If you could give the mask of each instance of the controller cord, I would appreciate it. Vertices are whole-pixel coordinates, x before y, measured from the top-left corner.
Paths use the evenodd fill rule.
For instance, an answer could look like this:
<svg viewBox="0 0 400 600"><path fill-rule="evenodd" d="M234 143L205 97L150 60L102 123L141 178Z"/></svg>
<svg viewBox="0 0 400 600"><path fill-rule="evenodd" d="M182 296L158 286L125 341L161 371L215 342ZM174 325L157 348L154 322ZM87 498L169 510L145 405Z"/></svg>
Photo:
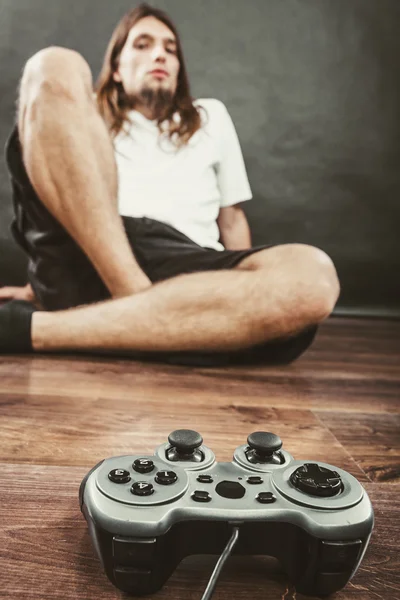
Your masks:
<svg viewBox="0 0 400 600"><path fill-rule="evenodd" d="M210 600L214 591L217 581L222 570L227 560L231 554L233 549L237 542L239 535L239 527L234 527L232 535L227 544L215 567L201 600Z"/></svg>

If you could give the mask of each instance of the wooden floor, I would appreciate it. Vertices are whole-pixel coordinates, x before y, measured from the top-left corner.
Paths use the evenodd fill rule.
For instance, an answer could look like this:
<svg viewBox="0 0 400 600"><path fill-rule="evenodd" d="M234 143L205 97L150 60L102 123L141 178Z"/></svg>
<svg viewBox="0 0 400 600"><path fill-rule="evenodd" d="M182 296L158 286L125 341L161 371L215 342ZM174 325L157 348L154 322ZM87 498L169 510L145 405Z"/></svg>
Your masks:
<svg viewBox="0 0 400 600"><path fill-rule="evenodd" d="M192 368L101 357L63 356L0 356L0 597L14 600L31 599L103 599L126 598L108 582L93 552L85 522L78 505L78 486L89 468L108 455L152 453L175 428L191 428L202 432L204 443L214 450L217 460L231 461L234 448L246 442L247 434L257 430L273 431L283 439L285 449L298 459L321 460L347 470L361 482L369 494L375 511L375 529L361 567L346 588L334 596L338 600L400 599L400 322L333 318L323 325L312 348L290 367ZM215 600L239 599L268 600L300 600L304 597L289 585L279 563L271 558L243 558L235 556L228 561L214 594ZM215 562L215 556L196 556L185 559L164 588L153 599L200 600Z"/></svg>

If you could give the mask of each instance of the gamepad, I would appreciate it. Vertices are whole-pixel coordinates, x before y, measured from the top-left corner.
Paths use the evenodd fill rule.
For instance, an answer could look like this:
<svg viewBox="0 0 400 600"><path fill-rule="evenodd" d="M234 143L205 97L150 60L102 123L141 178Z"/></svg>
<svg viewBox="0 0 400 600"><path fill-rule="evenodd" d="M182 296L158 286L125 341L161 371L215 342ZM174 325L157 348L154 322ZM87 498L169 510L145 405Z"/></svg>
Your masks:
<svg viewBox="0 0 400 600"><path fill-rule="evenodd" d="M306 595L326 596L344 587L355 573L365 553L374 524L373 508L365 490L353 476L343 470L326 463L296 460L282 448L282 441L274 433L256 432L249 435L246 444L235 449L232 463L217 463L211 449L204 445L200 434L191 430L176 430L169 435L168 442L158 447L153 455L122 456L107 458L95 466L82 481L79 492L81 509L86 519L94 547L108 577L117 588L137 596L153 593L160 590L182 559L191 554L222 554L234 529L236 536L225 555L225 560L230 552L240 555L269 555L277 558L297 591Z"/></svg>

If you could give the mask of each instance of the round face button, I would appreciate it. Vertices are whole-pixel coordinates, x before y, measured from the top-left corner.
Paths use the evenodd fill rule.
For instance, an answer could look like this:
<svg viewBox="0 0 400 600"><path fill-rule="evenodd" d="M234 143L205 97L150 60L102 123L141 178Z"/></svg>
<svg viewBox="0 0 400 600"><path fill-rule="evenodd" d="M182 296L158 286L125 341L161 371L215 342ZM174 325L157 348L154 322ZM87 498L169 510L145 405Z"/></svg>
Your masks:
<svg viewBox="0 0 400 600"><path fill-rule="evenodd" d="M194 501L201 502L207 502L211 501L211 497L209 493L207 491L197 490L195 491L194 491L191 497Z"/></svg>
<svg viewBox="0 0 400 600"><path fill-rule="evenodd" d="M261 492L257 495L256 500L261 503L266 504L272 503L276 501L276 498L272 492Z"/></svg>
<svg viewBox="0 0 400 600"><path fill-rule="evenodd" d="M176 482L178 478L176 473L172 471L160 471L156 473L155 481L159 484L164 485L168 485L172 484Z"/></svg>
<svg viewBox="0 0 400 600"><path fill-rule="evenodd" d="M131 487L131 493L138 496L148 496L153 494L154 492L154 488L152 484L147 482L135 482Z"/></svg>
<svg viewBox="0 0 400 600"><path fill-rule="evenodd" d="M118 469L113 469L108 475L109 479L113 482L115 483L122 484L129 482L131 480L130 473L124 469L120 469L116 468Z"/></svg>
<svg viewBox="0 0 400 600"><path fill-rule="evenodd" d="M133 465L132 465L135 471L143 474L151 472L154 468L154 464L152 460L145 458L139 458L134 461Z"/></svg>

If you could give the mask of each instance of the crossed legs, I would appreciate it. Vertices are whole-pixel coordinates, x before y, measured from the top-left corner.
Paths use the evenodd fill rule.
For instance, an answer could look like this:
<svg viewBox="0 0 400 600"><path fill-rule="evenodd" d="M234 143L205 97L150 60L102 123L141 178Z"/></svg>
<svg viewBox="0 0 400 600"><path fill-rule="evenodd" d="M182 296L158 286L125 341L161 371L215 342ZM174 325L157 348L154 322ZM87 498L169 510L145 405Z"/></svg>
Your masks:
<svg viewBox="0 0 400 600"><path fill-rule="evenodd" d="M152 285L135 261L117 209L117 177L111 141L93 100L90 68L79 54L62 48L49 48L37 54L27 63L21 83L18 126L26 170L40 199L86 253L110 292L112 299L101 303L57 312L35 312L32 317L32 343L35 350L46 351L72 349L92 351L99 350L167 351L192 350L234 350L294 334L325 319L332 311L340 291L334 264L325 253L314 247L298 244L288 244L260 251L242 260L235 269L183 275ZM103 239L113 240L105 249Z"/></svg>

